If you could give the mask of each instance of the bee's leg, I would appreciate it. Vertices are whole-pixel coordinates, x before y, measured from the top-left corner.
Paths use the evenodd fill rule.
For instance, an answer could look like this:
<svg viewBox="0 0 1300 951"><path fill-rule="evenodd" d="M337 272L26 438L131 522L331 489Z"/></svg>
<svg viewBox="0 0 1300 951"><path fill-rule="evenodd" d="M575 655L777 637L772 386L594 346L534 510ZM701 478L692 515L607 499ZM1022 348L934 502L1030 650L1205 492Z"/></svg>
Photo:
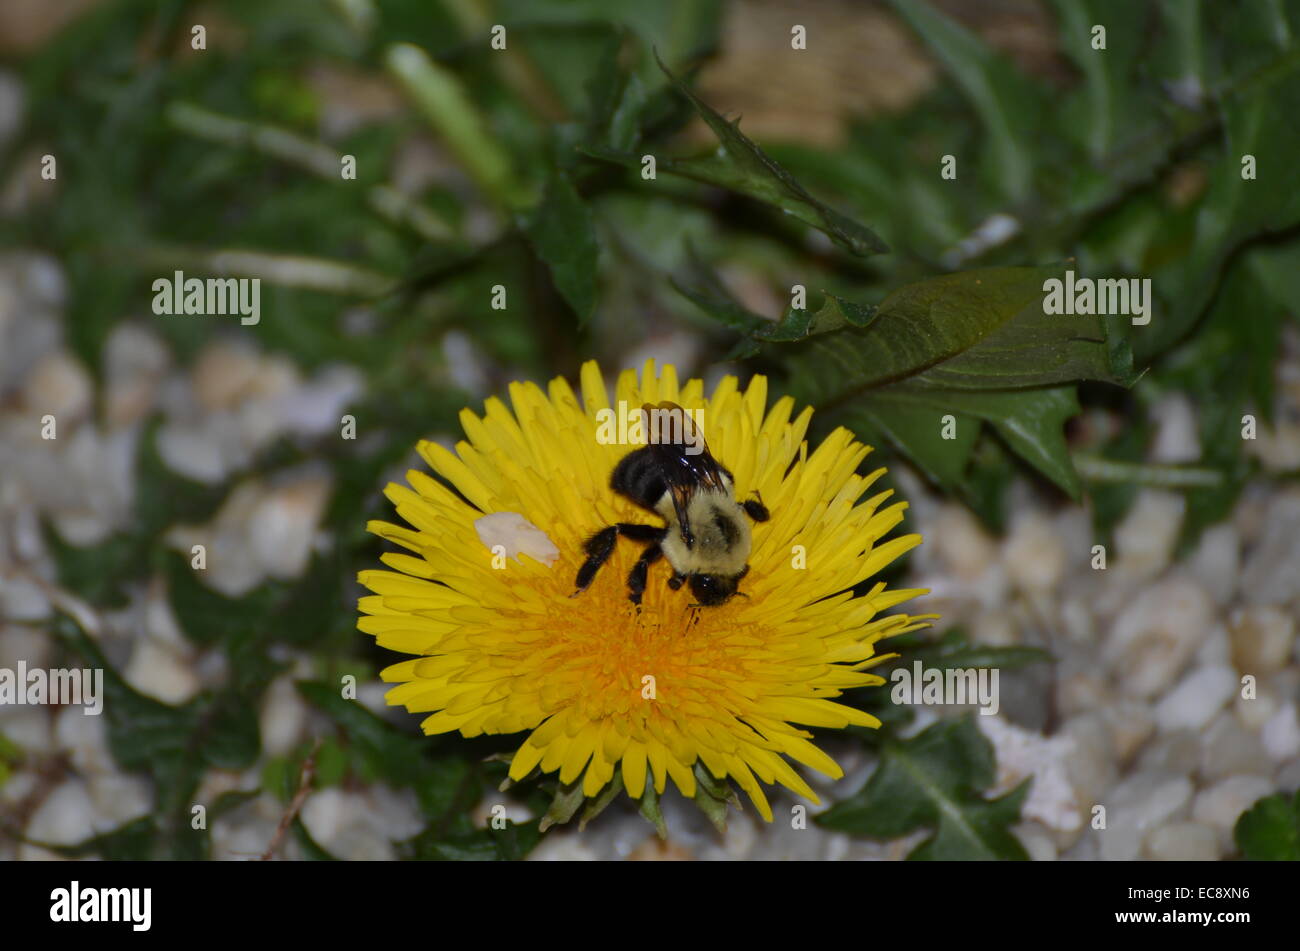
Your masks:
<svg viewBox="0 0 1300 951"><path fill-rule="evenodd" d="M666 534L666 529L648 525L632 523L618 523L615 527L620 535L635 541L642 542L660 541Z"/></svg>
<svg viewBox="0 0 1300 951"><path fill-rule="evenodd" d="M760 498L748 500L742 503L743 508L752 520L756 522L766 522L770 517L770 512L762 502Z"/></svg>
<svg viewBox="0 0 1300 951"><path fill-rule="evenodd" d="M583 546L588 558L579 569L575 581L575 596L589 586L599 569L610 556L617 540L618 530L616 526L611 526L593 534Z"/></svg>
<svg viewBox="0 0 1300 951"><path fill-rule="evenodd" d="M675 572L669 579L667 583L672 590L679 590L685 582L687 575Z"/></svg>
<svg viewBox="0 0 1300 951"><path fill-rule="evenodd" d="M631 523L619 523L594 533L585 543L584 548L588 558L579 569L575 581L575 595L586 589L590 585L599 569L611 555L620 534L635 541L656 542L664 536L665 530L646 525Z"/></svg>
<svg viewBox="0 0 1300 951"><path fill-rule="evenodd" d="M649 566L658 560L663 554L660 544L656 541L646 548L632 569L627 580L629 591L629 599L635 604L640 604L647 584L648 570Z"/></svg>

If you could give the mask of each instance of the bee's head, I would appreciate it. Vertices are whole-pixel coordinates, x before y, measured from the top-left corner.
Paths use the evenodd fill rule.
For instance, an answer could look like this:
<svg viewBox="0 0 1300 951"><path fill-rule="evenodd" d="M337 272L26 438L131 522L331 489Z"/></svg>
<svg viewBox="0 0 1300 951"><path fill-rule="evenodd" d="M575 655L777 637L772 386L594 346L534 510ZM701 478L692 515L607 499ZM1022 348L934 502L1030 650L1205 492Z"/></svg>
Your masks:
<svg viewBox="0 0 1300 951"><path fill-rule="evenodd" d="M697 602L705 606L714 606L722 604L736 594L740 576L713 574L693 574L689 576L690 588Z"/></svg>

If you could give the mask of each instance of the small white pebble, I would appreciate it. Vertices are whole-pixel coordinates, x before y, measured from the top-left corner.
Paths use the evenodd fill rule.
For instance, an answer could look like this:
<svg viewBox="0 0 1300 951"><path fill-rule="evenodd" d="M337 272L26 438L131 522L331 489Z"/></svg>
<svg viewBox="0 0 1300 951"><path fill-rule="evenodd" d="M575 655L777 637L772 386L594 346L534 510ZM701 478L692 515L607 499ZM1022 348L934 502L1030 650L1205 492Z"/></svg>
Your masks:
<svg viewBox="0 0 1300 951"><path fill-rule="evenodd" d="M1289 702L1280 708L1263 726L1260 736L1261 743L1270 757L1276 761L1282 762L1300 755L1300 720L1297 716L1297 708L1294 702Z"/></svg>
<svg viewBox="0 0 1300 951"><path fill-rule="evenodd" d="M1200 667L1188 675L1171 691L1164 696L1155 706L1155 718L1161 730L1170 731L1181 729L1200 730L1209 723L1223 706L1227 704L1236 690L1237 682L1234 672L1226 666Z"/></svg>
<svg viewBox="0 0 1300 951"><path fill-rule="evenodd" d="M1167 490L1143 489L1126 515L1116 527L1114 534L1117 557L1112 568L1128 578L1140 580L1154 577L1169 565L1182 523L1186 502L1181 494Z"/></svg>
<svg viewBox="0 0 1300 951"><path fill-rule="evenodd" d="M1192 810L1192 817L1196 821L1213 827L1219 835L1220 844L1225 850L1232 848L1232 833L1236 822L1242 813L1260 799L1269 795L1274 791L1272 782L1264 776L1238 775L1225 779L1202 791L1196 796Z"/></svg>
<svg viewBox="0 0 1300 951"><path fill-rule="evenodd" d="M1144 851L1147 858L1159 861L1215 861L1220 858L1218 837L1216 831L1208 826L1193 822L1179 822L1162 826L1148 833L1144 842Z"/></svg>
<svg viewBox="0 0 1300 951"><path fill-rule="evenodd" d="M158 644L151 637L143 636L136 639L128 665L122 674L124 680L141 693L173 705L188 702L200 689L199 679L189 665L174 651Z"/></svg>
<svg viewBox="0 0 1300 951"><path fill-rule="evenodd" d="M1291 614L1273 605L1261 605L1236 610L1230 619L1231 654L1234 665L1240 674L1252 674L1259 678L1282 668L1288 661L1296 631L1295 620Z"/></svg>
<svg viewBox="0 0 1300 951"><path fill-rule="evenodd" d="M74 844L86 840L95 834L94 818L96 813L87 785L82 779L72 778L65 781L54 789L43 799L28 823L26 831L27 838L39 842L62 845Z"/></svg>
<svg viewBox="0 0 1300 951"><path fill-rule="evenodd" d="M1049 591L1058 584L1065 570L1066 554L1053 522L1040 512L1030 510L1027 514L1014 520L1003 550L1003 556L1011 582L1022 589Z"/></svg>

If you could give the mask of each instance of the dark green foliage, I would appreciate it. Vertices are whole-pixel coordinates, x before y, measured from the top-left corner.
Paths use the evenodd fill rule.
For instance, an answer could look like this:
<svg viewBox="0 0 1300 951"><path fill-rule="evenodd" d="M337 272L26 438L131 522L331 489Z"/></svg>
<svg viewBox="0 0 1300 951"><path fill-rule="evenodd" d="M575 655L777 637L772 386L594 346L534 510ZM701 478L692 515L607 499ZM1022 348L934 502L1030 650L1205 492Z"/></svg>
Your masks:
<svg viewBox="0 0 1300 951"><path fill-rule="evenodd" d="M1030 781L995 799L986 799L981 793L994 782L995 768L992 747L969 718L938 723L909 740L886 740L881 751L881 762L863 789L816 818L819 823L829 828L877 838L897 838L926 827L935 833L914 849L907 858L917 860L963 860L1024 859L1028 857L1008 826L1016 821Z"/></svg>
<svg viewBox="0 0 1300 951"><path fill-rule="evenodd" d="M1238 819L1234 832L1236 844L1246 859L1274 861L1300 861L1300 792L1289 798L1280 793L1260 800Z"/></svg>

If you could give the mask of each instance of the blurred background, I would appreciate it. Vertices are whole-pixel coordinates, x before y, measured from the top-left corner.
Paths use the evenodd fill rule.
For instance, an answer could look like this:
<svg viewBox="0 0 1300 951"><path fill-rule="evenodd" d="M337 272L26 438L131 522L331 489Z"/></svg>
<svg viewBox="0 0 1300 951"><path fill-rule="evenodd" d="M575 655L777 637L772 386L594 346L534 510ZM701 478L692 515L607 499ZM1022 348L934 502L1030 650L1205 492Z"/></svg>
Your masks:
<svg viewBox="0 0 1300 951"><path fill-rule="evenodd" d="M5 0L0 5L0 667L103 667L107 697L101 718L72 707L0 706L0 858L900 858L925 845L927 857L1071 859L1290 857L1300 820L1289 798L1300 785L1300 485L1300 3L1245 0L1230 15L1195 0L903 0L887 2L524 0ZM818 409L818 437L842 422L874 445L926 542L886 580L933 590L909 609L943 614L934 630L908 636L901 662L1001 671L1000 714L892 705L884 688L849 699L885 719L884 729L819 737L848 776L814 783L826 803L806 829L738 813L721 834L687 803L666 797L667 840L622 802L588 825L538 832L555 780L496 793L517 738L419 737L417 717L385 707L377 671L396 659L356 631L356 571L377 565L382 546L364 524L393 515L380 490L415 465L417 439L458 440L457 413L518 380L569 376L594 356L610 376L652 357L707 381L757 372ZM1038 342L978 398L872 376L891 293L906 285L998 266L1062 267L1088 275L1152 279L1155 319L1144 328L1111 319L1081 341L1014 329ZM260 319L154 313L152 283L175 273L261 279ZM932 773L929 811L908 826L870 778L902 757ZM968 842L943 834L953 814L983 831ZM941 442L936 419L951 410L963 435ZM498 802L514 821L505 833L486 828ZM339 698L338 682L355 676L358 704ZM1107 829L1092 827L1094 805L1107 805Z"/></svg>

